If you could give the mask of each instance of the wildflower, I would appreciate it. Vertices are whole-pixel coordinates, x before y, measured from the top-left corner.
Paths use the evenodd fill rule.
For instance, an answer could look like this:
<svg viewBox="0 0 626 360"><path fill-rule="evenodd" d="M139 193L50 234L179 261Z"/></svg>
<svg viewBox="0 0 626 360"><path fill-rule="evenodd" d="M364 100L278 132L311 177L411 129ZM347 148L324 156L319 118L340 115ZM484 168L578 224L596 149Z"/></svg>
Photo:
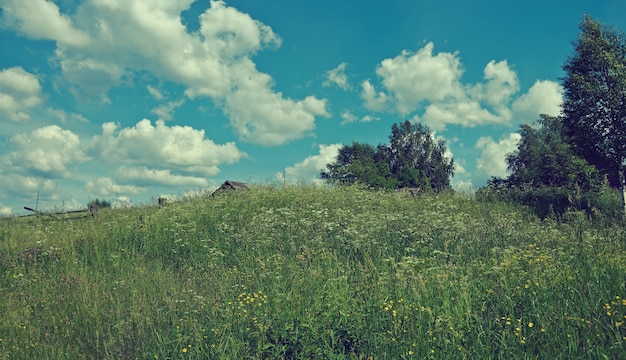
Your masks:
<svg viewBox="0 0 626 360"><path fill-rule="evenodd" d="M188 347L187 349L186 347L182 349L182 352L185 353L188 351Z"/></svg>
<svg viewBox="0 0 626 360"><path fill-rule="evenodd" d="M528 325L529 328L531 328L535 325L534 324L533 322L529 322Z"/></svg>

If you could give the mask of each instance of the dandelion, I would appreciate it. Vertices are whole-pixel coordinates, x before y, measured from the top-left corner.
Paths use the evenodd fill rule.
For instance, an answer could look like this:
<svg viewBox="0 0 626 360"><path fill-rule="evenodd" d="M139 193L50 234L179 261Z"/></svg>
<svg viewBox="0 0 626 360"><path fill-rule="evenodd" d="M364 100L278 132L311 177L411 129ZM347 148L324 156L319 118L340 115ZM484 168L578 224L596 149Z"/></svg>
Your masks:
<svg viewBox="0 0 626 360"><path fill-rule="evenodd" d="M531 328L535 325L534 324L533 322L529 322L528 325L529 328Z"/></svg>
<svg viewBox="0 0 626 360"><path fill-rule="evenodd" d="M186 347L182 349L182 352L185 353L188 351L188 347L187 349Z"/></svg>

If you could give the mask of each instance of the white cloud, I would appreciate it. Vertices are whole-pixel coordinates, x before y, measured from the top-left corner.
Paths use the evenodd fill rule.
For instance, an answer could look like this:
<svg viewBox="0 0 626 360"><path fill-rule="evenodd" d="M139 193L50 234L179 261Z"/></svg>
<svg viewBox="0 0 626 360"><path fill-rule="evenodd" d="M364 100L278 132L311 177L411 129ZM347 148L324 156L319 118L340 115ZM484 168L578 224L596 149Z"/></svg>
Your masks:
<svg viewBox="0 0 626 360"><path fill-rule="evenodd" d="M365 102L364 106L368 109L374 111L383 111L387 107L390 102L390 100L386 93L382 92L377 92L373 84L368 80L364 80L361 84L362 89L361 93L361 97Z"/></svg>
<svg viewBox="0 0 626 360"><path fill-rule="evenodd" d="M345 71L347 64L344 62L339 65L334 69L327 71L325 75L327 79L323 82L323 86L328 87L332 85L335 85L344 90L347 90L351 88L350 83L349 85L347 74L346 76Z"/></svg>
<svg viewBox="0 0 626 360"><path fill-rule="evenodd" d="M345 110L340 113L342 120L341 125L357 122L359 120L357 116L346 110Z"/></svg>
<svg viewBox="0 0 626 360"><path fill-rule="evenodd" d="M210 7L200 17L200 29L196 32L190 33L181 21L181 12L190 7L192 0L174 2L161 0L95 0L83 2L72 16L62 14L54 3L43 0L22 1L7 0L5 15L7 23L31 38L57 41L55 60L75 95L99 98L105 103L110 101L106 94L111 87L122 85L126 77L137 71L147 71L164 79L182 84L186 87L185 94L189 97L210 96L231 118L233 127L244 140L264 145L278 145L305 136L315 128L315 117L328 115L326 101L309 96L301 100L290 99L273 90L274 83L269 75L259 72L250 58L260 50L280 46L281 40L270 27L227 5L222 1L210 1ZM0 97L0 108L5 112L12 111L10 118L14 121L27 119L28 115L6 97ZM178 103L174 102L154 109L162 119L167 119ZM154 87L147 87L150 94L157 99L163 99L164 95Z"/></svg>
<svg viewBox="0 0 626 360"><path fill-rule="evenodd" d="M0 198L9 198L13 200L17 199L21 200L32 199L32 204L35 204L37 193L41 193L40 199L49 198L58 198L58 192L59 188L57 183L53 180L31 175L22 175L15 173L3 173L0 169L0 177L2 180L2 185L0 188ZM31 202L27 202L29 205Z"/></svg>
<svg viewBox="0 0 626 360"><path fill-rule="evenodd" d="M235 163L247 155L238 149L233 141L222 145L215 144L212 140L205 138L205 130L197 130L187 126L166 126L164 120L158 120L155 127L149 120L144 119L133 127L120 129L118 125L110 122L102 125L103 133L93 138L91 146L92 151L99 154L109 162L116 163L123 161L128 164L153 168L161 168L174 169L204 176L213 176L219 172L219 165L226 163Z"/></svg>
<svg viewBox="0 0 626 360"><path fill-rule="evenodd" d="M63 44L74 46L83 46L89 43L90 40L88 35L74 27L70 18L60 13L58 6L52 2L47 0L5 0L2 5L4 18L6 22L18 29L28 37L34 39L40 39L53 40Z"/></svg>
<svg viewBox="0 0 626 360"><path fill-rule="evenodd" d="M283 98L282 93L271 92L271 78L265 74L253 71L254 65L251 61L242 61L233 67L231 74L239 86L235 91L225 94L224 99L225 111L229 116L233 126L243 140L258 144L270 146L279 145L291 140L300 138L306 135L315 128L315 116L329 117L326 107L326 101L310 96L298 101Z"/></svg>
<svg viewBox="0 0 626 360"><path fill-rule="evenodd" d="M87 161L88 159L80 148L80 140L78 136L69 130L65 130L56 125L52 125L37 129L29 134L23 133L15 135L10 139L16 149L4 156L4 161L8 166L16 171L21 171L34 174L45 177L53 178L70 177L71 174L67 167L74 163Z"/></svg>
<svg viewBox="0 0 626 360"><path fill-rule="evenodd" d="M204 187L208 186L208 180L202 177L187 176L172 174L169 169L164 170L152 169L144 166L142 167L120 167L116 174L116 178L137 184L137 183L146 184L157 184L178 187Z"/></svg>
<svg viewBox="0 0 626 360"><path fill-rule="evenodd" d="M37 106L43 102L44 98L41 93L41 86L36 75L26 72L22 67L14 67L0 71L0 119L5 118L15 122L31 119L28 110Z"/></svg>
<svg viewBox="0 0 626 360"><path fill-rule="evenodd" d="M303 181L307 183L315 183L320 182L320 174L321 170L325 169L327 164L334 162L339 151L343 145L341 144L333 144L331 145L319 145L319 153L308 157L302 161L292 166L285 168L284 172L275 174L280 181L286 181L290 183L297 183Z"/></svg>
<svg viewBox="0 0 626 360"><path fill-rule="evenodd" d="M9 216L13 214L13 211L11 207L5 206L1 203L0 204L0 216Z"/></svg>
<svg viewBox="0 0 626 360"><path fill-rule="evenodd" d="M505 60L499 61L492 60L483 68L484 81L473 84L462 84L463 69L458 53L433 53L433 43L429 43L415 53L404 51L394 58L384 59L376 69L382 91L376 90L376 85L369 80L361 82L361 96L367 109L380 112L394 111L404 116L412 113L412 120L426 124L432 129L441 131L451 124L470 127L494 124L510 125L514 120L529 114L536 116L541 112L555 113L562 101L562 91L556 83L548 81L539 81L532 86L527 93L519 96L520 86L517 74Z"/></svg>
<svg viewBox="0 0 626 360"><path fill-rule="evenodd" d="M506 60L498 62L491 60L486 66L483 71L484 77L487 81L484 93L485 102L488 104L497 108L508 104L512 96L519 92L520 87L517 75L513 70L511 70Z"/></svg>
<svg viewBox="0 0 626 360"><path fill-rule="evenodd" d="M162 93L161 91L156 88L149 85L147 85L147 89L151 96L157 100L161 100L165 99L165 97Z"/></svg>
<svg viewBox="0 0 626 360"><path fill-rule="evenodd" d="M151 110L151 112L159 116L159 119L167 121L171 120L173 118L173 114L176 109L184 104L184 99L180 99L176 101L171 101L166 104L162 104Z"/></svg>
<svg viewBox="0 0 626 360"><path fill-rule="evenodd" d="M343 125L356 122L363 123L371 122L380 120L380 118L376 116L370 115L366 115L360 118L353 114L349 111L347 110L343 110L340 115L341 115L342 120L341 125Z"/></svg>
<svg viewBox="0 0 626 360"><path fill-rule="evenodd" d="M446 126L450 124L456 124L468 127L497 123L504 123L503 119L483 108L479 102L466 99L467 100L455 101L453 100L434 103L427 106L422 116L415 115L412 120L416 122L421 122L427 125L433 130L440 131L445 130Z"/></svg>
<svg viewBox="0 0 626 360"><path fill-rule="evenodd" d="M108 177L101 177L94 181L88 181L85 186L85 189L90 192L95 193L102 196L107 196L113 194L139 194L145 191L145 189L134 185L122 185L118 184L112 179Z"/></svg>
<svg viewBox="0 0 626 360"><path fill-rule="evenodd" d="M446 53L439 53L433 56L433 42L427 44L415 54L405 50L395 58L383 60L376 70L377 75L382 79L382 84L393 98L395 107L400 114L405 115L410 113L420 106L423 101L441 101L449 97L457 97L461 91L459 80L463 72L459 58L456 54Z"/></svg>
<svg viewBox="0 0 626 360"><path fill-rule="evenodd" d="M480 137L477 141L475 147L482 150L481 156L477 160L477 169L484 175L488 177L494 176L499 177L504 177L508 176L506 158L506 156L516 150L521 138L520 134L516 133L512 133L507 136L503 136L498 143L490 137Z"/></svg>
<svg viewBox="0 0 626 360"><path fill-rule="evenodd" d="M561 106L563 102L563 89L561 85L555 82L546 80L537 80L528 91L528 92L515 100L512 107L514 111L530 118L523 121L529 123L537 119L539 114L544 114L554 116L558 116L561 111Z"/></svg>

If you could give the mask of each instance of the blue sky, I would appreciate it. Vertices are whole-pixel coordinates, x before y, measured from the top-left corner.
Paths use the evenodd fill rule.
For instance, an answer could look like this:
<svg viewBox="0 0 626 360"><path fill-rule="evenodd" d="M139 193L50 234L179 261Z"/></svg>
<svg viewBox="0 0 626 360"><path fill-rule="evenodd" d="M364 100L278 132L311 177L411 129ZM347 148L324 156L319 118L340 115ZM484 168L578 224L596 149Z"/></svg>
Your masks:
<svg viewBox="0 0 626 360"><path fill-rule="evenodd" d="M39 192L39 209L78 209L94 198L105 199L117 204L149 204L162 194L178 196L213 188L227 179L256 183L317 181L320 169L333 160L340 146L355 141L376 145L387 141L392 124L409 119L429 125L436 137L445 139L457 166L453 183L458 188L478 188L492 176L506 176L505 155L516 147L518 125L535 121L540 113L557 115L563 98L559 78L584 14L620 29L626 28L626 1L568 0L509 2L500 1L432 0L383 2L260 0L209 1L205 0L0 0L0 214L22 214L24 206L34 207Z"/></svg>

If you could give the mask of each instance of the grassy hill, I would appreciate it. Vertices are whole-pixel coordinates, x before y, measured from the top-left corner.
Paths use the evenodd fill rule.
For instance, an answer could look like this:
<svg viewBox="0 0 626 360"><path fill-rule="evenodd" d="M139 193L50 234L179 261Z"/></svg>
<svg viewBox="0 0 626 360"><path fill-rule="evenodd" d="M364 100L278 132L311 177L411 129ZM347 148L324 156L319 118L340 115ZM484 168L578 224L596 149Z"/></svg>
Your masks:
<svg viewBox="0 0 626 360"><path fill-rule="evenodd" d="M357 188L265 187L154 207L100 210L97 219L29 218L0 220L0 359L180 359L345 359L476 359L503 358L573 359L624 358L626 351L626 235L623 224L596 224L575 213L566 222L542 221L523 208L454 195L411 197L394 193L372 192Z"/></svg>

